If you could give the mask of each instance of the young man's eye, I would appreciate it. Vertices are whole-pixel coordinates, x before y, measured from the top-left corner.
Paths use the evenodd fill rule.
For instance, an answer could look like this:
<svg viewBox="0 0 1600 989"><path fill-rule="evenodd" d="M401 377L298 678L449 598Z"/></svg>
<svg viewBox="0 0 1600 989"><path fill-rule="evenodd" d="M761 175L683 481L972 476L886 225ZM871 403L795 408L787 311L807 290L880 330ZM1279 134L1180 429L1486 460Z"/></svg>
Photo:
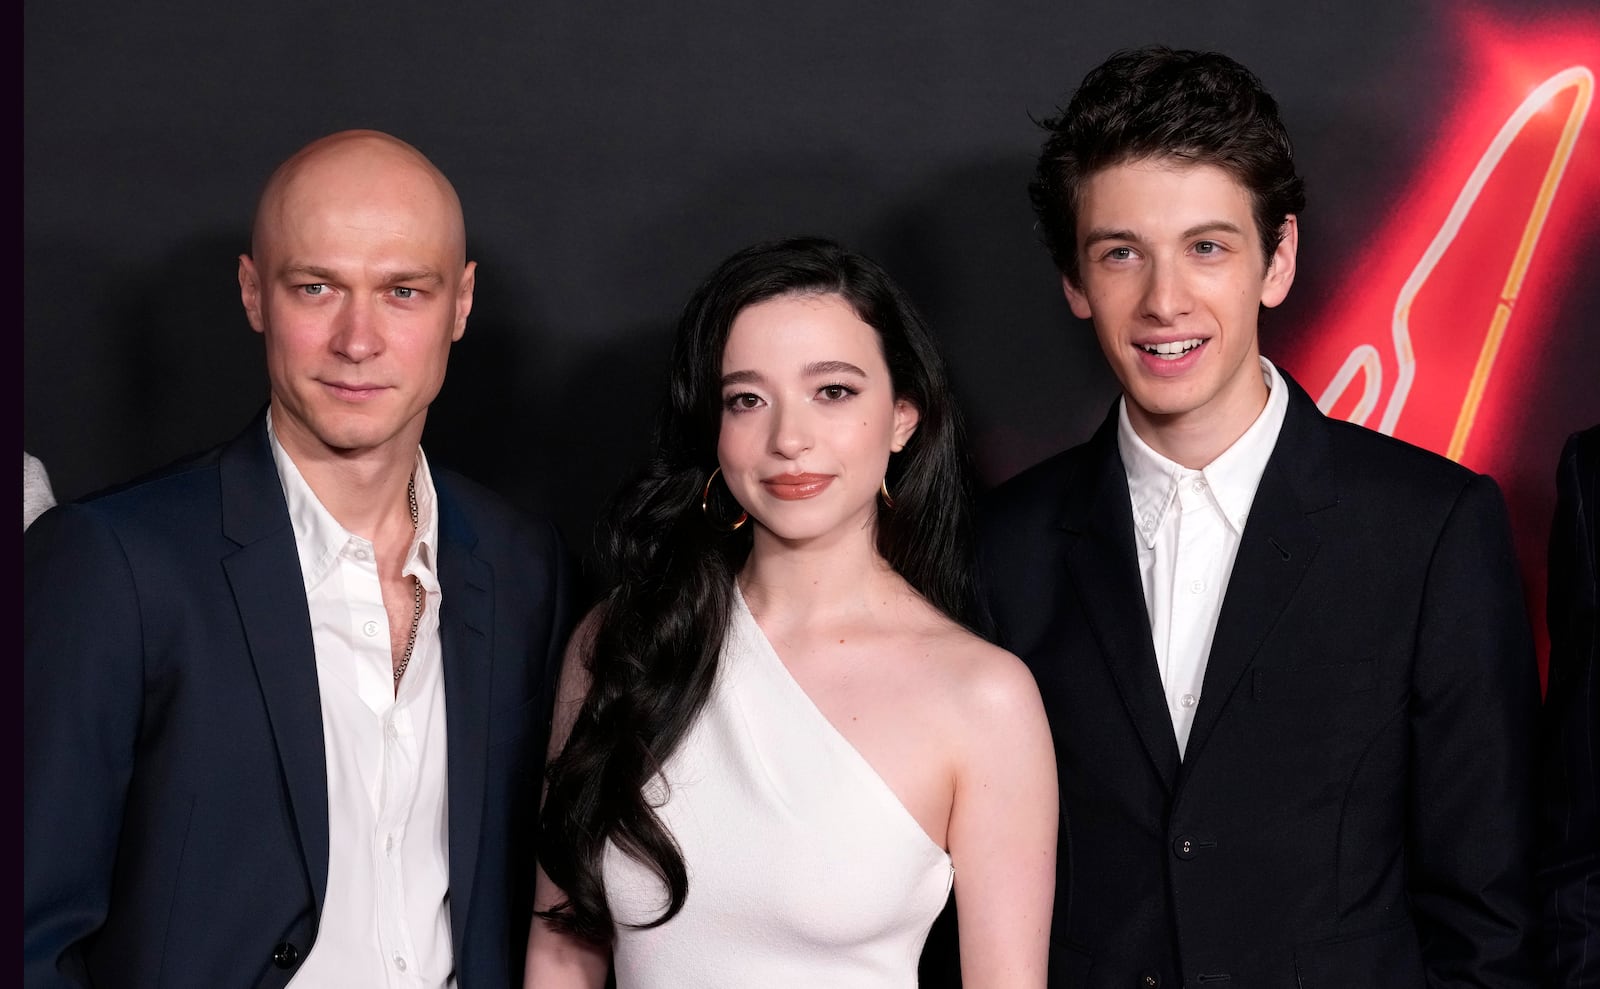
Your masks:
<svg viewBox="0 0 1600 989"><path fill-rule="evenodd" d="M397 299L408 300L414 298L417 294L416 290L412 288L403 286L398 286L393 289L393 294Z"/></svg>
<svg viewBox="0 0 1600 989"><path fill-rule="evenodd" d="M327 286L322 283L313 283L300 286L300 290L304 295L311 296L319 296L325 293Z"/></svg>
<svg viewBox="0 0 1600 989"><path fill-rule="evenodd" d="M1110 249L1105 255L1108 260L1118 261L1129 260L1134 256L1131 248L1123 246Z"/></svg>
<svg viewBox="0 0 1600 989"><path fill-rule="evenodd" d="M1215 242L1209 241L1201 241L1195 245L1194 249L1197 254L1206 255L1220 253L1222 249L1220 245Z"/></svg>

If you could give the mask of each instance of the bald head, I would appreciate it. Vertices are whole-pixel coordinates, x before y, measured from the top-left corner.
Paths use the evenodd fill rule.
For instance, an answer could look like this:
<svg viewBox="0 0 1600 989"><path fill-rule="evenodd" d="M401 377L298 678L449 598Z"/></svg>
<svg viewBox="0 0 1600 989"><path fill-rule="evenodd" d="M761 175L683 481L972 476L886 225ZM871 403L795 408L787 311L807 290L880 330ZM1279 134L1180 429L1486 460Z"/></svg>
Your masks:
<svg viewBox="0 0 1600 989"><path fill-rule="evenodd" d="M258 258L279 245L287 228L299 227L307 215L336 209L347 213L373 209L408 215L436 234L438 246L459 265L465 262L465 228L459 199L449 180L418 149L390 135L373 130L350 130L323 137L303 147L275 170L264 187L256 211L252 231L252 254Z"/></svg>

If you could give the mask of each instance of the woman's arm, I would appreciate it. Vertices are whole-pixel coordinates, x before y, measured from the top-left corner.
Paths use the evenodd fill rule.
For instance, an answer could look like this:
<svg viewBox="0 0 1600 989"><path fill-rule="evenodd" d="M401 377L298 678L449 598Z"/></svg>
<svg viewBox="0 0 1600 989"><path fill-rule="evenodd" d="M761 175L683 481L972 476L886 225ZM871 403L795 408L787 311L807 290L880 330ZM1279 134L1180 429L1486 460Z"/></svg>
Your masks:
<svg viewBox="0 0 1600 989"><path fill-rule="evenodd" d="M532 921L525 964L524 989L599 989L604 985L610 966L610 953L606 949L555 930L542 918L535 916ZM588 660L600 610L594 609L576 628L565 651L554 710L549 755L552 760L560 753L570 733L589 686ZM565 895L540 867L537 871L535 910L544 912L564 900Z"/></svg>
<svg viewBox="0 0 1600 989"><path fill-rule="evenodd" d="M1053 743L1037 687L1027 668L1015 656L997 650L994 661L982 663L967 691L967 710L960 738L948 843L954 867L963 987L1045 987L1056 870L1058 788Z"/></svg>

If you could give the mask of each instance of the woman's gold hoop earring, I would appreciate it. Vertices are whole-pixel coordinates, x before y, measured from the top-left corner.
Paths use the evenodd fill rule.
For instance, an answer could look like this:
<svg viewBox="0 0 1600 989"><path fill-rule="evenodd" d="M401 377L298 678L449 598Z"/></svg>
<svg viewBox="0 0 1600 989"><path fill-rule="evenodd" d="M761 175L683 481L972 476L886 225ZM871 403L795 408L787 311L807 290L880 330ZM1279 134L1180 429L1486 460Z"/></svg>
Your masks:
<svg viewBox="0 0 1600 989"><path fill-rule="evenodd" d="M730 524L720 523L714 519L709 509L709 497L712 483L720 470L720 464L708 477L702 492L702 512L708 523L714 527L723 531L730 532L738 530L748 520L748 513L742 510L738 518Z"/></svg>
<svg viewBox="0 0 1600 989"><path fill-rule="evenodd" d="M894 501L887 488L885 477L880 483L880 494L886 508L894 508Z"/></svg>

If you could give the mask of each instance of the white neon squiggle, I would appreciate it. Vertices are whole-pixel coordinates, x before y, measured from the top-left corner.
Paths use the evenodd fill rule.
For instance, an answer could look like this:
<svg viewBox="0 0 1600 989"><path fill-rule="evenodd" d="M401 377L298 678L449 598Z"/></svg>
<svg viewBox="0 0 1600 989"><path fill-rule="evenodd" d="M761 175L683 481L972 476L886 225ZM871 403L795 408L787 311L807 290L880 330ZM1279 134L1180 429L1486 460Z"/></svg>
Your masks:
<svg viewBox="0 0 1600 989"><path fill-rule="evenodd" d="M1572 66L1553 75L1529 94L1500 129L1469 176L1446 219L1398 294L1391 328L1397 365L1397 379L1377 430L1391 436L1408 397L1417 369L1409 328L1410 309L1416 297L1457 235L1488 181L1512 143L1536 113L1565 88L1576 88L1576 97L1510 267L1502 299L1474 375L1451 448L1451 456L1458 456L1492 363L1495 350L1524 275L1591 102L1594 85L1593 74L1585 66ZM1358 371L1364 371L1364 393L1350 419L1363 424L1375 406L1382 381L1381 358L1372 344L1362 344L1353 349L1318 400L1318 407L1327 414L1348 388Z"/></svg>

